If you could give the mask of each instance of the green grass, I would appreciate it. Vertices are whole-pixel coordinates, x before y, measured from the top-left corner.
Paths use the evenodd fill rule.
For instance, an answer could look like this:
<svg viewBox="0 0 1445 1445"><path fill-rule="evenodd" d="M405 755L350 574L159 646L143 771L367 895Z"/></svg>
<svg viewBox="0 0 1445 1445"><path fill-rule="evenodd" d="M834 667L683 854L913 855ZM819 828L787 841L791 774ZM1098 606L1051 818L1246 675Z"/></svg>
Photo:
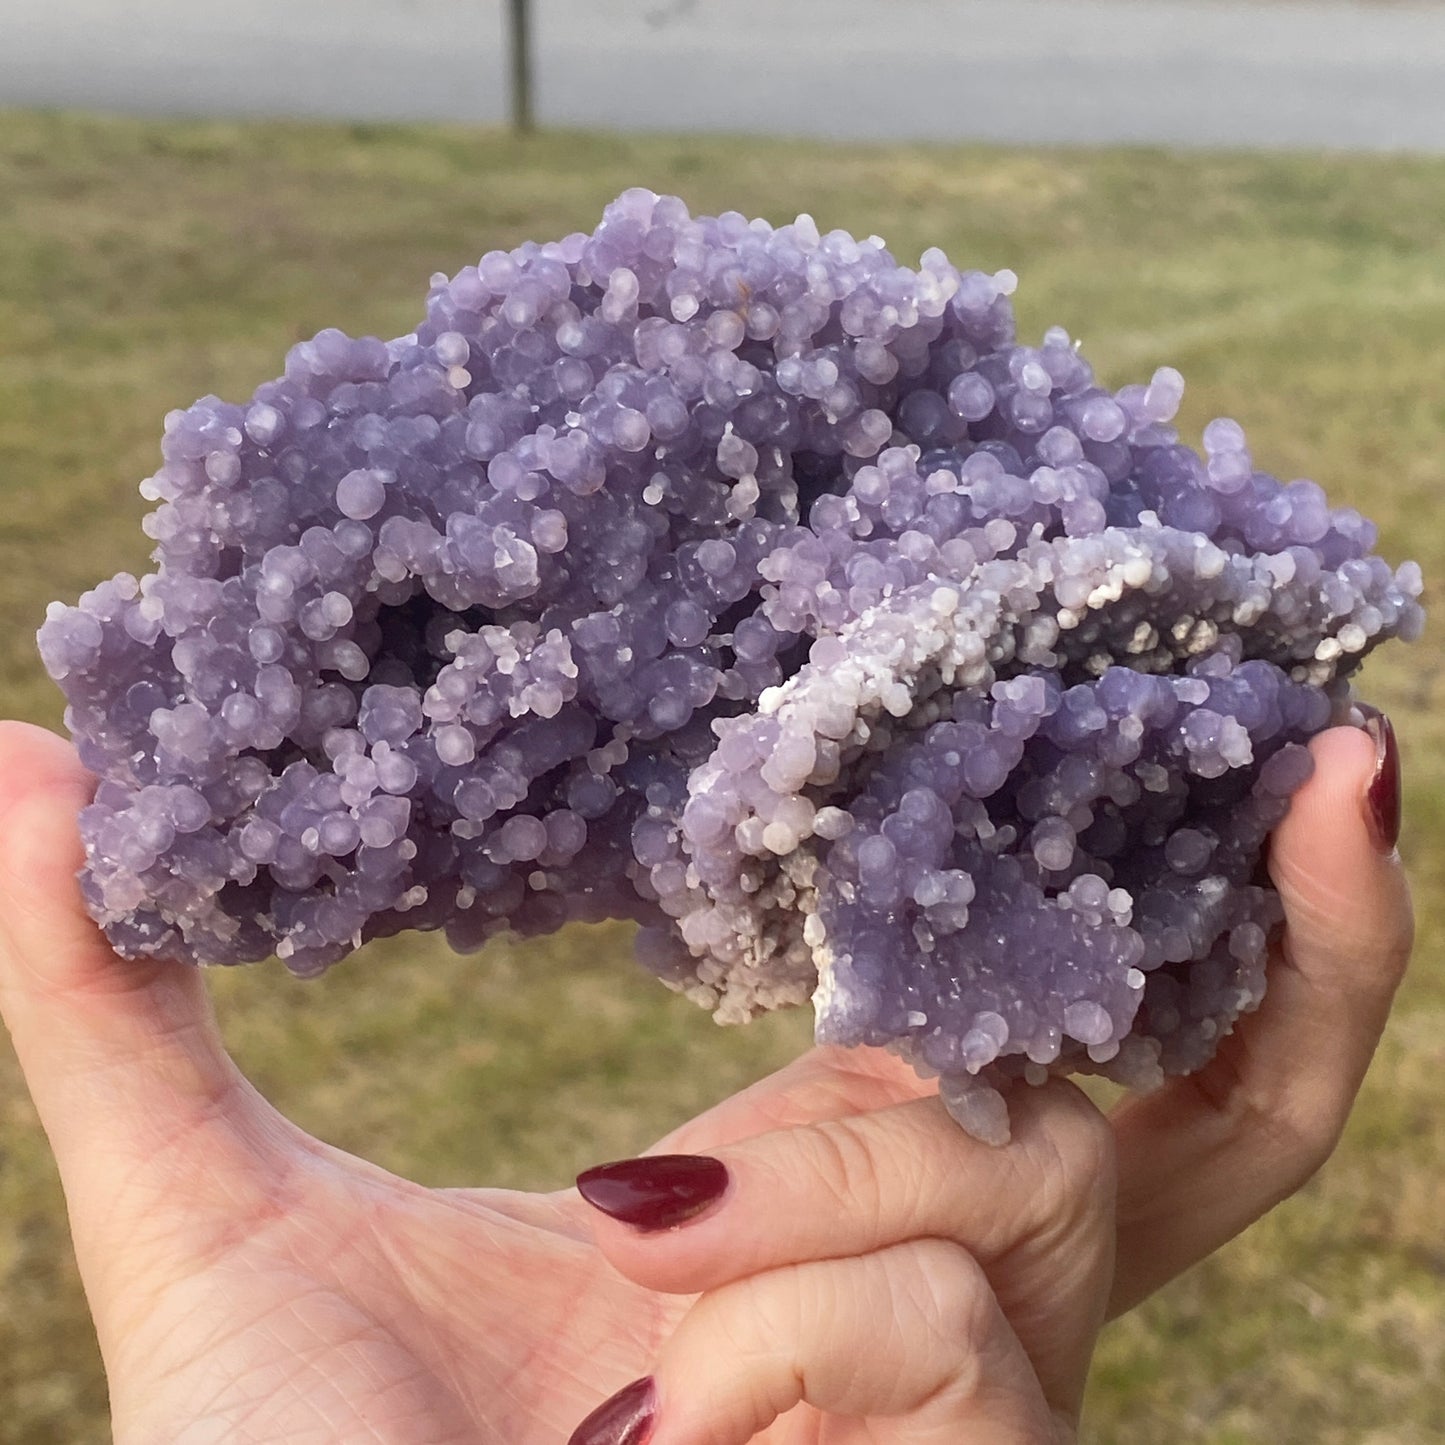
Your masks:
<svg viewBox="0 0 1445 1445"><path fill-rule="evenodd" d="M1064 322L1115 383L1175 363L1191 381L1182 423L1191 437L1217 413L1248 423L1258 459L1283 476L1311 475L1379 519L1387 556L1416 555L1433 578L1445 570L1445 230L1445 162L802 145L756 141L545 135L525 140L470 130L138 123L0 115L0 703L6 713L56 725L59 703L35 661L31 637L46 601L145 560L136 483L155 465L161 417L207 390L239 398L277 371L286 346L326 324L391 336L411 327L429 273L455 269L488 248L589 227L607 198L632 183L681 192L697 209L728 208L885 234L904 261L938 243L960 262L1017 269L1022 332ZM1441 651L1432 637L1370 666L1368 688L1397 718L1407 763L1406 851L1418 886L1422 939L1416 971L1343 1148L1322 1178L1247 1237L1113 1328L1102 1344L1090 1404L1090 1439L1103 1445L1285 1443L1402 1445L1445 1438L1445 1130L1437 1098L1445 1063L1445 990L1438 962L1445 879L1445 724L1437 704ZM395 940L304 986L270 966L215 978L226 1033L247 1071L286 1111L327 1139L430 1182L559 1186L582 1164L627 1152L801 1048L807 1021L796 1015L724 1032L627 965L623 929L451 956L430 941ZM83 1445L106 1438L103 1383L66 1240L60 1192L10 1054L0 1055L0 1445Z"/></svg>

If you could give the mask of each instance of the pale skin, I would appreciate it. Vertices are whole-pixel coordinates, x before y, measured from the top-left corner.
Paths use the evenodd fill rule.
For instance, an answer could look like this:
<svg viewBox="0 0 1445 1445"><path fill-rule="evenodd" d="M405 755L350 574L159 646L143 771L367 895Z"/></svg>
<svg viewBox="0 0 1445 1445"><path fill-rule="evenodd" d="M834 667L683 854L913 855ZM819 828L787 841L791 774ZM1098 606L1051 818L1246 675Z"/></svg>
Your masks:
<svg viewBox="0 0 1445 1445"><path fill-rule="evenodd" d="M118 961L82 909L74 875L82 858L74 821L92 786L68 745L34 727L0 723L0 1008L59 1164L76 1250L110 1383L116 1444L558 1445L603 1398L640 1375L656 1376L657 1410L649 1445L1036 1445L1072 1441L1094 1337L1104 1319L1135 1304L1297 1189L1330 1155L1381 1033L1411 948L1411 908L1398 860L1371 837L1364 801L1377 758L1365 732L1335 728L1314 741L1317 771L1272 841L1271 865L1289 920L1268 996L1206 1071L1102 1116L1068 1083L1015 1093L1012 1142L996 1150L963 1136L912 1072L885 1053L820 1049L689 1123L655 1150L715 1155L732 1181L719 1203L678 1229L645 1235L593 1211L574 1191L537 1195L490 1189L428 1190L306 1136L253 1091L224 1050L199 973L181 965Z"/></svg>

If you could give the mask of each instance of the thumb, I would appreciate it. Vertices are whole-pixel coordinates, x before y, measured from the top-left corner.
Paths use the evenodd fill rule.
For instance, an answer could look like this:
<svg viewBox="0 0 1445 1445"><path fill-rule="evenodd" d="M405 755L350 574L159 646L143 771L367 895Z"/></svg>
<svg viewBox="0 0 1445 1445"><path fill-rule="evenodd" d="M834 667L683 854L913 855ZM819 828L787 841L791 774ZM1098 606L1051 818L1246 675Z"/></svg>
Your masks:
<svg viewBox="0 0 1445 1445"><path fill-rule="evenodd" d="M118 1223L127 1191L140 1191L133 1203L147 1209L175 1178L177 1146L213 1141L218 1129L266 1109L225 1053L198 969L170 961L119 960L85 912L76 875L83 859L76 818L95 786L69 745L38 727L0 721L0 1010L65 1183L78 1248L108 1221ZM209 1174L219 1185L226 1151L217 1148Z"/></svg>

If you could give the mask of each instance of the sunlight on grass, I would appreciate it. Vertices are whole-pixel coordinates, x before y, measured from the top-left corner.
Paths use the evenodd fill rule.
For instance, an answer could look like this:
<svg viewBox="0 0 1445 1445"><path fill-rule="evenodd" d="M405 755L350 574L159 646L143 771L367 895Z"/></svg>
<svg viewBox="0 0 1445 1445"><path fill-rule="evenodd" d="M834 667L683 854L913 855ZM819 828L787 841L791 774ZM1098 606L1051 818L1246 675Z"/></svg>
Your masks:
<svg viewBox="0 0 1445 1445"><path fill-rule="evenodd" d="M0 115L0 692L6 713L57 726L60 703L35 660L32 635L47 602L146 561L136 484L155 464L162 415L209 390L238 399L278 370L285 347L325 325L391 336L412 326L431 272L455 269L490 248L592 227L603 202L629 184L679 191L697 210L730 209L884 234L902 261L941 244L959 264L1017 269L1022 333L1063 322L1115 385L1175 363L1191 382L1181 421L1189 439L1218 413L1245 421L1259 462L1286 477L1309 474L1380 521L1383 553L1443 575L1445 459L1445 162L805 145L717 139L502 134L467 130L140 123ZM1367 689L1394 714L1406 753L1406 854L1417 882L1422 941L1415 973L1340 1154L1319 1181L1236 1244L1111 1329L1099 1354L1086 1434L1099 1445L1407 1444L1445 1439L1445 1133L1437 1096L1445 1065L1445 989L1438 961L1445 880L1445 727L1438 704L1441 651L1430 636L1370 667ZM319 982L299 984L271 965L215 978L224 1029L249 1075L290 1115L328 1140L430 1183L562 1188L581 1165L634 1151L691 1113L794 1056L808 1036L801 1014L726 1032L627 963L627 930L613 926L456 957L429 938L375 944ZM0 1445L85 1445L106 1440L105 1396L47 1152L8 1049L0 1063Z"/></svg>

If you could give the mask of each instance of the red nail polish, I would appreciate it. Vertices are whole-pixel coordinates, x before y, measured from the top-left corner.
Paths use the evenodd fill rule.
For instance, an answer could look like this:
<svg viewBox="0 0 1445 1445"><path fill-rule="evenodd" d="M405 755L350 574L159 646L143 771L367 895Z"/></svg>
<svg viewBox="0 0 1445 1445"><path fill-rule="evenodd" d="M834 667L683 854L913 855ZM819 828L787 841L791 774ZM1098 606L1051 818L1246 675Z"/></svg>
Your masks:
<svg viewBox="0 0 1445 1445"><path fill-rule="evenodd" d="M656 1393L653 1379L649 1376L635 1381L613 1395L583 1420L569 1438L568 1445L644 1445L651 1434L656 1408Z"/></svg>
<svg viewBox="0 0 1445 1445"><path fill-rule="evenodd" d="M722 1196L728 1186L728 1173L722 1162L712 1157L689 1155L659 1155L608 1163L586 1171L577 1178L577 1188L586 1202L611 1217L643 1231L658 1231L674 1227L698 1215Z"/></svg>
<svg viewBox="0 0 1445 1445"><path fill-rule="evenodd" d="M1388 854L1394 850L1399 837L1401 822L1401 771L1398 747L1393 727L1387 715L1370 705L1356 703L1365 718L1365 728L1376 745L1376 770L1366 794L1367 810L1376 845L1381 852Z"/></svg>

